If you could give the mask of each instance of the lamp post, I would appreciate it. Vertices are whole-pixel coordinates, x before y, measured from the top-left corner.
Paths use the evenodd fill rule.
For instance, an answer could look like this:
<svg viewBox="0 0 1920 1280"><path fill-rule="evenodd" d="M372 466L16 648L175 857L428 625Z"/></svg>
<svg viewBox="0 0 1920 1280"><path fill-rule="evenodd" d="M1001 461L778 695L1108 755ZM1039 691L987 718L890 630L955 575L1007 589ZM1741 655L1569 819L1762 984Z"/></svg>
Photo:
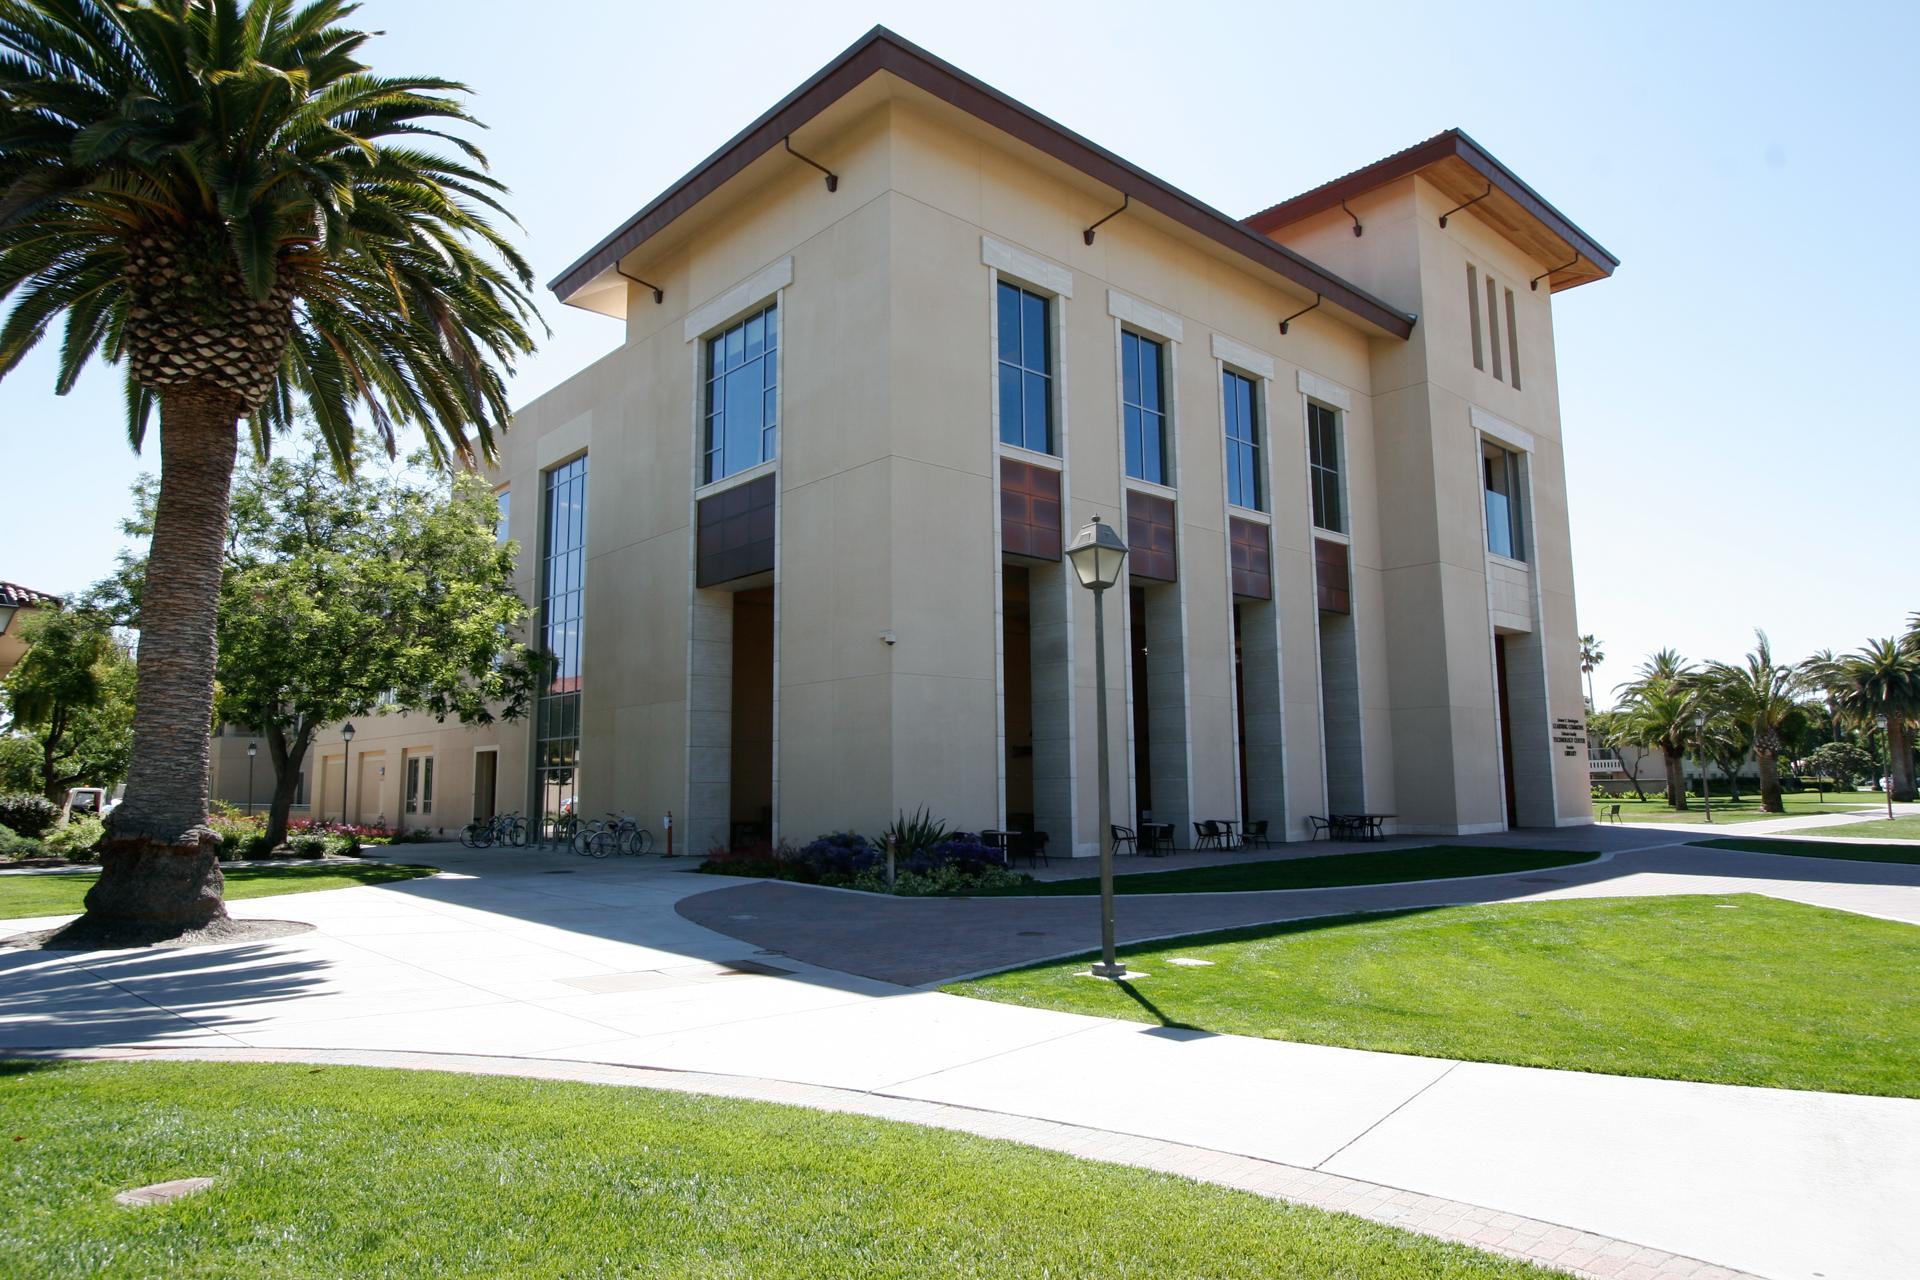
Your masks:
<svg viewBox="0 0 1920 1280"><path fill-rule="evenodd" d="M249 819L254 815L254 764L257 753L257 743L251 741L247 744L246 753L249 762L248 771L248 796L247 807Z"/></svg>
<svg viewBox="0 0 1920 1280"><path fill-rule="evenodd" d="M1696 747L1699 752L1700 774L1702 785L1702 792L1706 815L1705 819L1708 824L1713 824L1710 783L1707 771L1707 761L1704 734L1708 715L1703 711L1696 711L1694 719L1696 730Z"/></svg>
<svg viewBox="0 0 1920 1280"><path fill-rule="evenodd" d="M1110 803L1110 779L1103 607L1104 592L1118 582L1128 549L1117 533L1096 515L1075 537L1066 554L1082 586L1094 592L1096 695L1096 733L1098 749L1098 802L1102 960L1091 968L1093 976L1116 980L1126 976L1125 966L1116 959L1114 934L1113 855Z"/></svg>
<svg viewBox="0 0 1920 1280"><path fill-rule="evenodd" d="M348 824L348 793L350 788L351 768L351 744L356 732L355 726L349 721L343 726L342 733L344 743L342 811L342 825Z"/></svg>
<svg viewBox="0 0 1920 1280"><path fill-rule="evenodd" d="M1882 735L1886 769L1883 779L1883 790L1885 794L1888 820L1894 820L1892 789L1893 776L1891 740L1889 718L1885 713L1876 715L1875 720Z"/></svg>

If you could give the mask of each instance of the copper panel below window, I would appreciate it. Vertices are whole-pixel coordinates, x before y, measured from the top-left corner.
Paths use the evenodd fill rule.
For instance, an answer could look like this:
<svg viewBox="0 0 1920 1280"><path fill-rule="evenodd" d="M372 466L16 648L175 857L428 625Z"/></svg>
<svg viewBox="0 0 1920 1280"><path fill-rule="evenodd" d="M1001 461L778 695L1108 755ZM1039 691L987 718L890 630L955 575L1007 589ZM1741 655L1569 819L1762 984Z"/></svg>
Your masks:
<svg viewBox="0 0 1920 1280"><path fill-rule="evenodd" d="M1127 494L1127 536L1130 553L1129 571L1133 577L1166 582L1177 582L1177 566L1174 501L1164 497L1129 490Z"/></svg>
<svg viewBox="0 0 1920 1280"><path fill-rule="evenodd" d="M1001 458L1001 507L1003 552L1058 562L1062 554L1062 520L1059 473L1049 468Z"/></svg>
<svg viewBox="0 0 1920 1280"><path fill-rule="evenodd" d="M696 586L705 588L774 569L775 476L770 474L749 483L700 500L698 509Z"/></svg>
<svg viewBox="0 0 1920 1280"><path fill-rule="evenodd" d="M1346 544L1316 537L1314 551L1317 604L1320 611L1350 614L1350 584L1349 549Z"/></svg>
<svg viewBox="0 0 1920 1280"><path fill-rule="evenodd" d="M1229 517L1231 580L1232 593L1236 596L1258 599L1272 599L1269 529L1266 525L1236 517Z"/></svg>

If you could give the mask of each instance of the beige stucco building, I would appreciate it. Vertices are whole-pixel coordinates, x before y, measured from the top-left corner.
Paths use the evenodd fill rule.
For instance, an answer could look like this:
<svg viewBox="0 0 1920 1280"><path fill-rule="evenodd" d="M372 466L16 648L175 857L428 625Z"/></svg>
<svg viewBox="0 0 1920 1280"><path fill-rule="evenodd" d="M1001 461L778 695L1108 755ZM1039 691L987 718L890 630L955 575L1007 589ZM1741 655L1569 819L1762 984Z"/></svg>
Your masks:
<svg viewBox="0 0 1920 1280"><path fill-rule="evenodd" d="M1096 514L1125 533L1131 574L1106 600L1114 821L1265 820L1274 838L1304 839L1316 814L1382 813L1399 832L1463 833L1591 821L1551 298L1611 273L1616 260L1466 136L1453 131L1243 221L1217 212L885 31L876 29L555 279L558 297L626 325L622 346L519 412L496 473L524 587L559 667L535 722L470 731L399 716L360 719L349 772L337 732L316 746L316 811L451 828L491 810L632 812L654 826L671 809L680 848L879 826L922 805L957 827L1046 831L1055 854L1097 850L1093 599L1060 558L1064 542ZM420 812L423 760L433 770L431 815Z"/></svg>

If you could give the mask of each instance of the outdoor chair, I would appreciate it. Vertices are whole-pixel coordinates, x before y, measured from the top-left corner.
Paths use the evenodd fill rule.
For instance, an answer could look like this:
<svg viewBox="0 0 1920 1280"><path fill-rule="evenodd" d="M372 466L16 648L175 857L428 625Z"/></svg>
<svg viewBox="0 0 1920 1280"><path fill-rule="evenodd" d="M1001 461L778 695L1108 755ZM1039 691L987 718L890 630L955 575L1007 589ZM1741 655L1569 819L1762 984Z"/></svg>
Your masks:
<svg viewBox="0 0 1920 1280"><path fill-rule="evenodd" d="M1249 820L1244 827L1242 837L1242 846L1251 847L1270 848L1270 843L1268 835L1269 820Z"/></svg>
<svg viewBox="0 0 1920 1280"><path fill-rule="evenodd" d="M1613 802L1610 806L1606 816L1606 819L1618 824L1621 820L1622 804Z"/></svg>
<svg viewBox="0 0 1920 1280"><path fill-rule="evenodd" d="M1115 824L1110 826L1110 836L1115 854L1123 852L1121 846L1125 846L1124 852L1129 855L1138 854L1136 833L1129 828Z"/></svg>
<svg viewBox="0 0 1920 1280"><path fill-rule="evenodd" d="M1043 831L1034 831L1025 836L1021 843L1031 865L1037 868L1042 863L1050 865L1047 849L1050 841L1049 833Z"/></svg>
<svg viewBox="0 0 1920 1280"><path fill-rule="evenodd" d="M1212 820L1194 822L1196 837L1194 847L1196 851L1212 848L1217 850L1224 848L1224 831L1219 822Z"/></svg>
<svg viewBox="0 0 1920 1280"><path fill-rule="evenodd" d="M1310 829L1310 841L1319 839L1324 834L1330 841L1333 837L1334 821L1326 817L1315 815L1308 815L1307 819Z"/></svg>

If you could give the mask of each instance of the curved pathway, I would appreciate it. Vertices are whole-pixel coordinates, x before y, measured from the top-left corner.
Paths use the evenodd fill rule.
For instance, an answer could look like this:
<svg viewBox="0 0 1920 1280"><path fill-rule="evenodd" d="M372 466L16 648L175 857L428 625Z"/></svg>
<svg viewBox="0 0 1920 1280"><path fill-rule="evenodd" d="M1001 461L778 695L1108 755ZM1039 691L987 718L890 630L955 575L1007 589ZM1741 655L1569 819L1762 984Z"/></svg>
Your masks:
<svg viewBox="0 0 1920 1280"><path fill-rule="evenodd" d="M789 886L727 885L656 860L595 862L541 851L472 852L446 846L406 851L448 869L435 879L237 902L235 915L311 921L315 932L267 943L190 951L75 954L0 950L0 1050L166 1050L218 1054L462 1055L511 1058L529 1072L621 1070L774 1081L808 1106L847 1094L906 1119L988 1114L997 1135L1039 1141L1067 1132L1101 1158L1154 1160L1179 1147L1183 1172L1248 1171L1291 1199L1325 1186L1334 1206L1373 1212L1427 1206L1399 1224L1446 1235L1460 1225L1449 1204L1480 1206L1474 1242L1518 1250L1492 1236L1554 1222L1586 1244L1555 1235L1552 1262L1582 1276L1726 1276L1737 1270L1778 1280L1911 1280L1920 1270L1910 1207L1920 1201L1920 1101L1646 1080L1449 1061L1178 1031L954 997L843 971L817 942L767 946L770 903L804 913L852 948L863 931L899 933L923 948L939 943L925 913L887 924L871 908L992 913L1036 905L1061 929L1089 926L1091 899L904 904ZM1526 883L1526 877L1252 895L1266 918L1401 905L1510 896L1750 890L1920 920L1920 868L1651 847L1689 835L1628 830L1547 837L1563 847L1615 849L1601 865L1547 873L1567 883ZM1123 898L1121 916L1213 911L1211 896ZM1019 944L1058 953L1073 941L1040 937ZM1187 932L1196 919L1175 914L1152 927ZM0 935L56 922L0 922ZM960 927L1006 930L964 915Z"/></svg>
<svg viewBox="0 0 1920 1280"><path fill-rule="evenodd" d="M1116 898L1116 932L1123 943L1318 916L1408 910L1534 898L1755 892L1920 924L1920 865L1796 858L1687 847L1699 835L1628 830L1626 837L1612 832L1586 836L1587 847L1631 838L1638 844L1606 854L1596 861L1511 874L1333 888L1224 893L1129 894ZM900 985L923 986L1084 952L1098 939L1098 897L897 898L771 881L752 881L683 899L677 910L694 923L796 959Z"/></svg>

